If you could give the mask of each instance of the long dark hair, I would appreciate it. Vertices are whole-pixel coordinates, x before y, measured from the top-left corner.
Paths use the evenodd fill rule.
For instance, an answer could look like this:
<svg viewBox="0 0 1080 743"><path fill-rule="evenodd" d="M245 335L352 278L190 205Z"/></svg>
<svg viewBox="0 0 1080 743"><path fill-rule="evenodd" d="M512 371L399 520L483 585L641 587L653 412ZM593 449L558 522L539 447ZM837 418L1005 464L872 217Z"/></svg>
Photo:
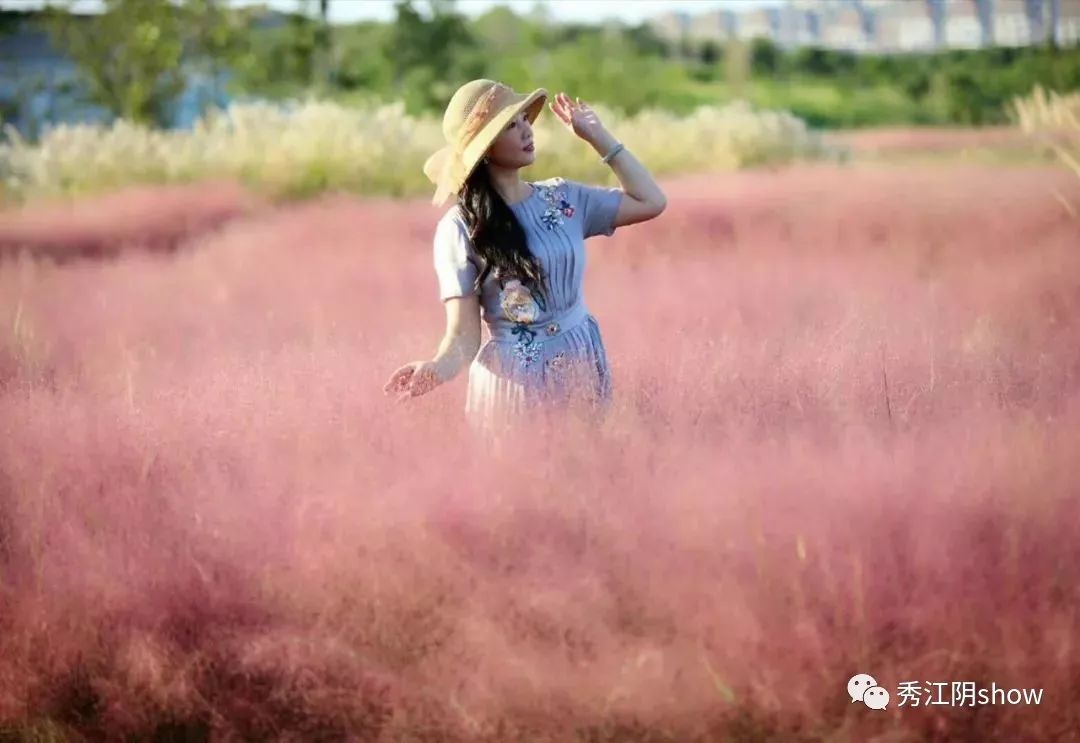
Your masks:
<svg viewBox="0 0 1080 743"><path fill-rule="evenodd" d="M546 294L544 287L545 278L541 264L528 248L526 234L513 212L493 186L488 169L481 164L470 175L461 190L458 200L476 253L485 260L485 265L477 280L477 286L482 285L488 274L494 269L502 284L509 278L517 278L527 285L535 296L539 292L538 304L544 307Z"/></svg>

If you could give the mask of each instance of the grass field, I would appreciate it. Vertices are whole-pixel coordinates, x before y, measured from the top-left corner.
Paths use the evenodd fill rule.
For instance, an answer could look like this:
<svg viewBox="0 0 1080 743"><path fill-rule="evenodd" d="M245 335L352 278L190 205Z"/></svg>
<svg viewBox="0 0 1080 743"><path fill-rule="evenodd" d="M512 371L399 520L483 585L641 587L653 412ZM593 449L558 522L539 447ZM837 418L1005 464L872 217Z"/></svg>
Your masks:
<svg viewBox="0 0 1080 743"><path fill-rule="evenodd" d="M815 165L663 180L670 207L659 220L590 241L586 301L601 325L614 377L616 405L609 427L590 440L573 427L546 429L495 456L462 434L463 377L399 407L380 388L394 367L434 354L444 321L431 264L431 234L440 213L425 202L331 196L276 207L229 185L145 189L63 207L41 206L0 217L0 721L12 740L135 739L469 741L977 741L1068 740L1080 728L1078 627L1080 427L1080 179L1062 168L953 163L902 167ZM1044 688L1042 705L901 706L896 691L906 681ZM844 687L857 672L871 673L894 697L884 712L851 703Z"/></svg>

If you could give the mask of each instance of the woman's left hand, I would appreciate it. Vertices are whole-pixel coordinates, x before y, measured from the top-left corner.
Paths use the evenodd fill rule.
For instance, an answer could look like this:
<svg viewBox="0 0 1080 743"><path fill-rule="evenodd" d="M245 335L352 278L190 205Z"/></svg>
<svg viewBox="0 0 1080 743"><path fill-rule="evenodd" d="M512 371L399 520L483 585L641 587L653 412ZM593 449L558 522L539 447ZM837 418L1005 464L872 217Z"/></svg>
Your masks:
<svg viewBox="0 0 1080 743"><path fill-rule="evenodd" d="M549 105L554 114L578 137L589 143L595 142L605 130L596 113L588 104L581 102L579 98L571 99L565 93L559 92Z"/></svg>

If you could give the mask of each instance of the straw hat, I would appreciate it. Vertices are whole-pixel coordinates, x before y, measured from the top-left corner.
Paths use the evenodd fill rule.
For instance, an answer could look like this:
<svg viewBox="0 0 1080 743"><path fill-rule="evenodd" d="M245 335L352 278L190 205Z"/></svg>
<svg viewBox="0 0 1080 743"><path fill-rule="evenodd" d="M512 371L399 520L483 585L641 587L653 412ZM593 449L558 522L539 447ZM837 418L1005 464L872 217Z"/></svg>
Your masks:
<svg viewBox="0 0 1080 743"><path fill-rule="evenodd" d="M449 196L456 195L488 149L510 121L524 110L530 122L534 122L542 111L547 98L547 90L539 87L528 94L518 93L508 86L489 79L475 79L459 87L452 97L444 114L442 127L447 144L428 157L423 167L424 173L437 187L431 203L440 207Z"/></svg>

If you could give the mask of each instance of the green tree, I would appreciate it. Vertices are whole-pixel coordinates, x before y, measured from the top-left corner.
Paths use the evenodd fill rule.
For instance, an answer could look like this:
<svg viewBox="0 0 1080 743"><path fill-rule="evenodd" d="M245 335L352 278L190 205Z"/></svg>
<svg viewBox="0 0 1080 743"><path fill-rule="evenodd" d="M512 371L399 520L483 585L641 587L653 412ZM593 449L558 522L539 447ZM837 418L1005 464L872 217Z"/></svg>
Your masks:
<svg viewBox="0 0 1080 743"><path fill-rule="evenodd" d="M290 97L309 89L316 81L318 66L317 54L319 41L317 21L311 16L312 6L309 0L297 0L295 11L287 15L284 23L265 28L248 30L244 53L237 60L233 66L239 89L270 98Z"/></svg>
<svg viewBox="0 0 1080 743"><path fill-rule="evenodd" d="M832 66L828 51L819 47L803 47L795 50L789 56L789 64L792 72L809 76L824 77L833 74L834 70Z"/></svg>
<svg viewBox="0 0 1080 743"><path fill-rule="evenodd" d="M395 4L396 16L384 43L383 54L391 60L392 74L392 95L405 99L407 108L412 113L438 109L445 104L448 89L460 81L465 72L475 71L476 56L470 53L476 45L463 16L457 13L453 0L427 0L431 18L423 17L413 5L412 0L398 0Z"/></svg>
<svg viewBox="0 0 1080 743"><path fill-rule="evenodd" d="M318 26L308 13L309 0L301 0L299 11L290 15L288 20L284 51L286 56L287 71L288 78L303 87L310 86L314 79L316 67L316 57L318 42Z"/></svg>
<svg viewBox="0 0 1080 743"><path fill-rule="evenodd" d="M392 73L392 62L381 51L387 46L386 37L389 33L388 24L369 21L340 28L335 36L334 55L334 83L336 87L348 91L365 90L377 96L390 88Z"/></svg>
<svg viewBox="0 0 1080 743"><path fill-rule="evenodd" d="M497 6L472 21L469 28L478 50L482 50L482 54L477 56L483 60L481 66L482 74L493 79L511 81L524 85L530 65L540 48L538 34L531 33L529 21L519 17L510 9L504 6Z"/></svg>
<svg viewBox="0 0 1080 743"><path fill-rule="evenodd" d="M636 25L628 26L623 32L637 53L647 56L660 57L668 56L668 46L664 41L648 23L643 22Z"/></svg>
<svg viewBox="0 0 1080 743"><path fill-rule="evenodd" d="M752 40L750 51L750 61L751 69L755 75L774 75L779 67L781 53L777 45L767 39L758 37Z"/></svg>
<svg viewBox="0 0 1080 743"><path fill-rule="evenodd" d="M237 62L246 47L247 31L244 18L225 4L224 0L187 0L181 9L185 43L192 67L205 75L212 82L208 101L206 95L200 102L200 110L204 113L210 102L219 98L218 84L224 72Z"/></svg>
<svg viewBox="0 0 1080 743"><path fill-rule="evenodd" d="M948 78L949 90L948 102L950 119L954 122L973 125L983 124L985 114L984 99L980 84L976 77L968 71L961 70L951 73Z"/></svg>
<svg viewBox="0 0 1080 743"><path fill-rule="evenodd" d="M918 102L922 100L931 90L931 77L929 73L921 69L917 69L902 78L901 86L907 96L912 100Z"/></svg>
<svg viewBox="0 0 1080 743"><path fill-rule="evenodd" d="M48 7L44 22L54 44L73 59L85 79L90 99L116 115L141 123L162 125L166 123L169 107L184 89L185 81L182 69L184 31L180 11L166 0L104 0L103 12L83 18L72 14L69 0L62 5Z"/></svg>
<svg viewBox="0 0 1080 743"><path fill-rule="evenodd" d="M633 113L645 107L666 105L670 97L677 97L681 87L685 85L686 77L683 68L658 58L641 56L633 52L631 42L621 34L596 32L595 28L590 35L582 35L574 43L562 45L551 52L552 67L543 80L544 86L552 90L565 90L586 100L602 102L628 113Z"/></svg>
<svg viewBox="0 0 1080 743"><path fill-rule="evenodd" d="M319 19L315 35L316 59L316 76L315 85L321 89L328 89L333 83L332 77L333 73L332 66L332 28L329 22L329 12L330 0L319 0Z"/></svg>
<svg viewBox="0 0 1080 743"><path fill-rule="evenodd" d="M699 58L701 63L706 66L715 66L721 58L721 47L715 40L706 40L701 46L699 52Z"/></svg>

